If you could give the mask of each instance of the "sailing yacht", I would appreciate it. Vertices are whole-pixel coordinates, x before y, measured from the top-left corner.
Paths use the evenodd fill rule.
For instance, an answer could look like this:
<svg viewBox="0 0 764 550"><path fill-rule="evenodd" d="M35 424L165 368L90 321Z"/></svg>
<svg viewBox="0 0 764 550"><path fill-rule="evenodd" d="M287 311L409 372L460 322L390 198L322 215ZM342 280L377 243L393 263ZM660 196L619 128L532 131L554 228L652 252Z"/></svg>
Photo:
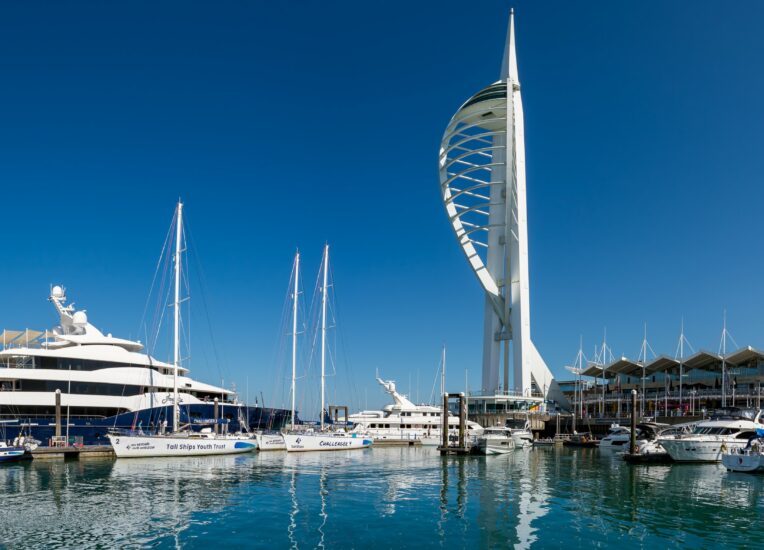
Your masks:
<svg viewBox="0 0 764 550"><path fill-rule="evenodd" d="M325 410L326 344L327 320L327 299L328 289L329 247L327 243L324 248L322 263L322 274L323 278L321 300L321 410L320 431L311 430L298 432L293 430L283 435L287 452L348 450L364 449L371 446L372 440L363 434L334 430L326 430L325 421ZM294 390L295 378L293 369L292 394L294 400Z"/></svg>
<svg viewBox="0 0 764 550"><path fill-rule="evenodd" d="M207 428L199 432L181 431L178 382L180 367L180 331L181 279L183 220L182 211L183 205L180 201L177 206L175 217L174 291L174 325L172 377L173 383L172 406L172 433L168 434L146 435L135 431L125 434L111 434L107 436L118 458L157 457L166 457L235 454L249 452L256 448L256 442L247 435L243 436L226 434L220 435Z"/></svg>
<svg viewBox="0 0 764 550"><path fill-rule="evenodd" d="M294 284L292 291L292 362L290 395L291 399L291 404L290 427L293 432L296 428L295 421L296 416L295 403L295 394L297 351L298 317L299 282L300 266L300 255L298 250L295 255L293 266L293 275L292 279ZM259 431L256 435L259 451L282 450L286 450L286 444L282 433L270 433L263 431Z"/></svg>

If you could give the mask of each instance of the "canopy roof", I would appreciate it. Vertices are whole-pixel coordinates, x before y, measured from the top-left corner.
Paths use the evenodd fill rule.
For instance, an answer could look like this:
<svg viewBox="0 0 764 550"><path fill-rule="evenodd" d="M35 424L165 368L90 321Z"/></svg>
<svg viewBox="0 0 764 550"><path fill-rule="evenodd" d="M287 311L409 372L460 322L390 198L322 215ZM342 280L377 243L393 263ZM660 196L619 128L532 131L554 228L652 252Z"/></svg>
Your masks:
<svg viewBox="0 0 764 550"><path fill-rule="evenodd" d="M684 360L683 363L688 369L715 370L714 366L722 361L722 356L716 353L701 350Z"/></svg>
<svg viewBox="0 0 764 550"><path fill-rule="evenodd" d="M754 362L764 362L764 352L751 346L747 346L723 356L718 353L702 350L682 360L665 355L658 356L644 366L646 374L676 369L682 364L685 371L698 369L713 372L721 372L722 362L735 366L744 366ZM612 377L618 374L630 375L641 373L643 366L642 362L629 359L624 356L605 366L598 363L589 363L588 367L581 372L581 376L596 377Z"/></svg>
<svg viewBox="0 0 764 550"><path fill-rule="evenodd" d="M752 361L764 361L764 353L750 346L748 346L727 355L726 358L726 362L736 365L744 365L749 363Z"/></svg>
<svg viewBox="0 0 764 550"><path fill-rule="evenodd" d="M0 345L5 347L12 346L16 347L21 346L27 346L40 339L49 338L53 338L53 333L47 331L40 331L28 329L22 330L9 330L5 329L0 334Z"/></svg>
<svg viewBox="0 0 764 550"><path fill-rule="evenodd" d="M681 363L676 359L665 355L661 355L650 362L646 366L647 372L654 373L654 372L663 371L673 368L678 367Z"/></svg>
<svg viewBox="0 0 764 550"><path fill-rule="evenodd" d="M624 374L629 375L637 371L641 371L643 367L643 363L633 361L625 357L621 357L621 358L611 363L604 368L606 372L611 372L615 374Z"/></svg>
<svg viewBox="0 0 764 550"><path fill-rule="evenodd" d="M588 367L581 372L582 377L583 376L598 377L602 376L603 372L602 366L597 363L589 363Z"/></svg>

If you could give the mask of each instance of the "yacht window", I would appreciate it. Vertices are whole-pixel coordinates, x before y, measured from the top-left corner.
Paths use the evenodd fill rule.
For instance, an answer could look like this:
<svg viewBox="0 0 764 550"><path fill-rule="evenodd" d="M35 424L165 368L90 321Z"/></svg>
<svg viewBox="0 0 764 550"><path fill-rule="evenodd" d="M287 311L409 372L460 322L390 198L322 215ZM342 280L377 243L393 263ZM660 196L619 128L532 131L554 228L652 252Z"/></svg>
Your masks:
<svg viewBox="0 0 764 550"><path fill-rule="evenodd" d="M53 392L57 389L64 393L91 395L124 396L138 395L143 393L143 388L135 385L129 385L74 381L34 380L24 380L19 382L19 390L27 392Z"/></svg>
<svg viewBox="0 0 764 550"><path fill-rule="evenodd" d="M736 437L736 439L744 439L746 440L753 436L756 433L752 431L744 431L739 433Z"/></svg>

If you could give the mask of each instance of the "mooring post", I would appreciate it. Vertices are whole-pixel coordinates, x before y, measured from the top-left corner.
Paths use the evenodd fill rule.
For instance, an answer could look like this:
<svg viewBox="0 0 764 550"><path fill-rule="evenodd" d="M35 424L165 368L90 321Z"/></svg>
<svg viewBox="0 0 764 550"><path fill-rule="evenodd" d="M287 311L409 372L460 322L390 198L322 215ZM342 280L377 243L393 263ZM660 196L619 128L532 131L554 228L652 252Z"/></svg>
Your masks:
<svg viewBox="0 0 764 550"><path fill-rule="evenodd" d="M57 439L61 437L61 390L56 388L55 395L55 436Z"/></svg>
<svg viewBox="0 0 764 550"><path fill-rule="evenodd" d="M631 392L631 424L630 447L630 454L637 454L636 437L636 431L637 417L636 408L637 398L637 394L636 390L632 389Z"/></svg>
<svg viewBox="0 0 764 550"><path fill-rule="evenodd" d="M466 422L465 393L460 391L459 398L459 447L462 449L466 449Z"/></svg>
<svg viewBox="0 0 764 550"><path fill-rule="evenodd" d="M217 434L219 433L219 400L216 396L214 399L214 433Z"/></svg>
<svg viewBox="0 0 764 550"><path fill-rule="evenodd" d="M443 398L442 425L442 446L444 449L448 447L449 443L448 424L448 405L449 397L447 393L443 393Z"/></svg>

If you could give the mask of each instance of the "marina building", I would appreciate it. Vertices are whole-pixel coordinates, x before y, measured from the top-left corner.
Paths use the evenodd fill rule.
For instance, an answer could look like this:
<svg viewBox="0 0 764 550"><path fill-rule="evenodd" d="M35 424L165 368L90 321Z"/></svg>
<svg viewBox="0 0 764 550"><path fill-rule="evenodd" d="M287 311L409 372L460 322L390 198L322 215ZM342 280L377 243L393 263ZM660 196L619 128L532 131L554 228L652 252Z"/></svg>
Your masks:
<svg viewBox="0 0 764 550"><path fill-rule="evenodd" d="M721 407L761 407L764 378L764 353L751 346L747 346L726 354L701 350L685 358L676 358L662 355L648 361L620 357L606 364L591 363L581 371L578 380L560 383L581 418L623 418L629 414L631 390L637 390L639 412L646 417L699 416Z"/></svg>

